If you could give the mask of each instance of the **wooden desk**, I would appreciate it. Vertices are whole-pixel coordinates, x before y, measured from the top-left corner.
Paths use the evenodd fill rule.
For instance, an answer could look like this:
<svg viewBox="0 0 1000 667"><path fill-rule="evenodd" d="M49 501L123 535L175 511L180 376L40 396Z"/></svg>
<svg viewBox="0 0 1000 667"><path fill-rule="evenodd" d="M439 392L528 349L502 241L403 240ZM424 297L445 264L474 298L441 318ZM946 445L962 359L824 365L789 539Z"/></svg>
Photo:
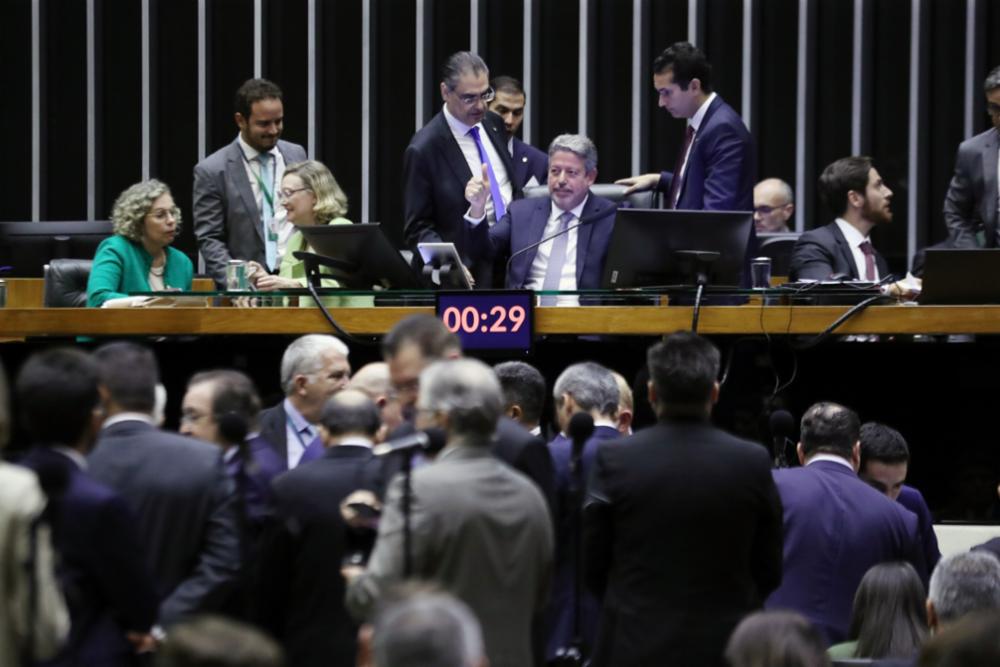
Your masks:
<svg viewBox="0 0 1000 667"><path fill-rule="evenodd" d="M298 334L330 331L329 325L318 310L303 308L252 308L80 309L8 308L0 309L0 336L11 338L42 336L105 335L193 335ZM605 306L572 308L542 307L536 309L536 334L612 334L657 335L690 327L692 312L691 307ZM880 334L949 333L1000 334L1000 306L872 306L837 329L838 334ZM703 307L698 331L707 334L807 334L821 332L848 309L843 306L757 306ZM382 334L403 317L416 312L432 313L432 308L333 308L330 314L349 332L360 334Z"/></svg>

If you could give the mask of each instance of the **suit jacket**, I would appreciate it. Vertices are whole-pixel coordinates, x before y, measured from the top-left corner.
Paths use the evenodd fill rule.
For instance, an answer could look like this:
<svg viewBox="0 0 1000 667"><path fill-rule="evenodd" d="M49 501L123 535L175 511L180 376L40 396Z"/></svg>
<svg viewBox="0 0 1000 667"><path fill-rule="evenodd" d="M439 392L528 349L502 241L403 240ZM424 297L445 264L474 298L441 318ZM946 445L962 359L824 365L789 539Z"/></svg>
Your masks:
<svg viewBox="0 0 1000 667"><path fill-rule="evenodd" d="M835 221L804 233L797 240L792 251L790 270L790 277L792 281L804 279L813 280L829 280L834 274L845 274L856 280L861 279L850 246ZM880 278L890 275L887 261L875 249L875 258Z"/></svg>
<svg viewBox="0 0 1000 667"><path fill-rule="evenodd" d="M245 163L238 139L203 159L194 168L192 212L194 232L209 275L219 284L224 284L226 263L232 258L257 261L263 265L265 261L265 246L260 214L250 181L246 174ZM287 165L307 159L305 149L297 144L279 140L277 147Z"/></svg>
<svg viewBox="0 0 1000 667"><path fill-rule="evenodd" d="M683 210L753 211L753 188L756 182L756 155L753 139L738 113L717 95L708 108L691 147L676 208ZM674 173L664 171L657 188L666 193L670 193Z"/></svg>
<svg viewBox="0 0 1000 667"><path fill-rule="evenodd" d="M547 184L548 160L548 155L534 146L525 143L515 136L511 140L513 167L514 171L512 181L522 188L526 187L533 176L539 185Z"/></svg>
<svg viewBox="0 0 1000 667"><path fill-rule="evenodd" d="M722 653L730 633L744 615L756 609L781 580L781 507L771 474L769 455L761 445L738 439L700 420L664 421L625 439L604 443L598 448L585 507L585 574L591 589L604 600L592 666L626 665L724 665Z"/></svg>
<svg viewBox="0 0 1000 667"><path fill-rule="evenodd" d="M903 485L897 500L902 506L917 516L924 562L927 573L932 573L941 557L937 539L933 526L933 518L930 510L920 491L907 485Z"/></svg>
<svg viewBox="0 0 1000 667"><path fill-rule="evenodd" d="M546 659L553 660L559 648L568 646L573 638L574 589L576 572L578 566L574 546L579 533L574 526L576 509L571 502L572 481L570 467L573 441L559 433L548 445L555 469L556 487L556 556L552 592L547 615L547 636ZM592 436L584 444L581 462L581 478L585 486L593 468L593 462L600 443L621 438L621 434L617 429L607 426L597 426ZM581 637L587 646L592 646L596 637L600 610L600 603L592 593L584 589L581 599Z"/></svg>
<svg viewBox="0 0 1000 667"><path fill-rule="evenodd" d="M997 173L999 134L994 127L962 142L957 151L954 174L944 200L944 217L954 247L997 247ZM984 233L982 244L976 237L981 228Z"/></svg>
<svg viewBox="0 0 1000 667"><path fill-rule="evenodd" d="M470 254L464 217L469 207L465 197L465 188L472 174L459 146L455 140L442 110L414 135L404 153L403 170L404 239L414 253L414 266L419 269L422 265L416 245L422 242L453 242L465 264L472 271L478 287L489 287L492 283L492 265L487 259ZM514 178L513 162L507 150L503 123L499 116L488 112L482 122L485 134L493 144L511 181L514 200L521 196L520 185Z"/></svg>
<svg viewBox="0 0 1000 667"><path fill-rule="evenodd" d="M0 552L0 665L18 665L28 640L28 631L32 633L31 655L38 660L50 658L58 652L69 632L69 615L57 579L49 526L39 521L46 506L46 498L33 471L0 461L0 535L4 535L4 545ZM27 557L31 550L31 534L35 525L35 563L30 575L34 576L36 609L32 618L28 606L30 585L26 570Z"/></svg>
<svg viewBox="0 0 1000 667"><path fill-rule="evenodd" d="M552 528L542 494L526 477L492 457L485 442L447 447L433 463L413 471L412 550L414 577L435 582L467 603L482 624L487 656L492 667L522 667L532 664L531 627L533 613L543 608L547 597L553 545ZM397 478L390 486L379 527L378 537L366 572L348 586L347 607L359 618L367 614L388 585L403 579L401 492L402 480Z"/></svg>
<svg viewBox="0 0 1000 667"><path fill-rule="evenodd" d="M482 222L476 226L466 222L471 243L477 255L492 258L496 256L506 258L540 241L551 213L551 199L546 196L520 200L511 203L504 217L492 227ZM590 193L581 213L580 223L590 221L577 229L576 277L578 289L600 289L603 271L617 210L615 203ZM505 281L505 287L509 289L521 289L529 278L531 266L537 254L537 246L514 257Z"/></svg>
<svg viewBox="0 0 1000 667"><path fill-rule="evenodd" d="M50 500L54 547L60 558L60 577L70 611L71 627L69 639L58 656L46 665L70 666L77 665L127 666L136 664L134 651L126 638L126 631L148 632L156 620L158 600L139 540L135 519L123 500L109 488L92 479L65 455L52 449L36 447L28 452L20 463L43 474L59 476L63 490Z"/></svg>
<svg viewBox="0 0 1000 667"><path fill-rule="evenodd" d="M166 626L197 612L218 610L234 590L240 566L240 554L233 487L224 470L220 449L216 446L157 429L144 421L129 420L116 423L102 430L96 447L89 457L89 474L120 494L138 519L140 538L150 562L160 600L159 623Z"/></svg>
<svg viewBox="0 0 1000 667"><path fill-rule="evenodd" d="M863 576L871 566L887 561L902 560L910 561L926 583L926 570L921 553L916 516L863 481L848 466L832 461L816 461L804 467L777 470L773 472L784 510L784 572L781 585L767 600L765 607L790 609L802 613L831 644L844 641L847 637L855 591Z"/></svg>
<svg viewBox="0 0 1000 667"><path fill-rule="evenodd" d="M271 486L273 479L287 470L286 461L282 461L269 441L260 435L247 440L248 452L252 460L252 465L247 467L237 453L226 462L226 471L235 484L244 484L248 519L254 524L260 525L273 513L274 501Z"/></svg>
<svg viewBox="0 0 1000 667"><path fill-rule="evenodd" d="M323 457L307 465L300 466L277 477L273 485L279 520L272 535L266 540L261 571L261 609L268 613L262 620L266 627L284 644L291 664L298 666L346 667L355 665L357 627L348 615L344 606L345 584L339 568L350 541L351 532L340 517L340 502L357 489L377 490L381 465L368 448L346 445L327 449Z"/></svg>

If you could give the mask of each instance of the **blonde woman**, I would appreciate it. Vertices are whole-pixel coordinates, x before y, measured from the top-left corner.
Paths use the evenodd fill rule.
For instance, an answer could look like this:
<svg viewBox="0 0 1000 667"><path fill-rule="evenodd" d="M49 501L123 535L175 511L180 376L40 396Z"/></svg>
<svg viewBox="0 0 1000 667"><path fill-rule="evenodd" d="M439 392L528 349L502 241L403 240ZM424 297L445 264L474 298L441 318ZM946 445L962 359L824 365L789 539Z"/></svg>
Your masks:
<svg viewBox="0 0 1000 667"><path fill-rule="evenodd" d="M279 200L287 212L286 220L297 226L343 224L352 224L345 216L348 208L347 197L327 167L319 161L308 160L286 166L278 194ZM265 291L300 288L306 286L306 280L304 263L293 256L296 251L314 252L301 233L291 225L286 225L286 238L278 275L268 274L257 262L251 262L250 278L258 290ZM324 279L324 286L337 286L336 282L331 279ZM279 233L279 252L284 235Z"/></svg>
<svg viewBox="0 0 1000 667"><path fill-rule="evenodd" d="M100 243L95 255L87 289L87 306L100 307L109 299L125 297L131 292L141 292L175 290L190 290L193 277L193 265L189 258L179 250L169 247L180 232L181 215L167 186L159 180L151 179L133 185L120 194L112 208L111 218L114 234Z"/></svg>

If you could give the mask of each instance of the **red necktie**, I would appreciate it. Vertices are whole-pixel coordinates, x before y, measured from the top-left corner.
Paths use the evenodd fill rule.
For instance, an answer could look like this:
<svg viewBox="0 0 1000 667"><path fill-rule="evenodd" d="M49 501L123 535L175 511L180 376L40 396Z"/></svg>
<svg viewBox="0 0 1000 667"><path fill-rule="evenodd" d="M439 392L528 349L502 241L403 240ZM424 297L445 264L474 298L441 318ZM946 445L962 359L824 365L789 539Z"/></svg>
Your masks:
<svg viewBox="0 0 1000 667"><path fill-rule="evenodd" d="M865 256L865 280L870 281L876 281L875 251L870 241L866 240L858 246Z"/></svg>
<svg viewBox="0 0 1000 667"><path fill-rule="evenodd" d="M672 180L671 187L667 203L670 209L675 208L682 182L681 172L683 168L686 156L694 136L694 128L690 125L687 126L685 141L680 151L676 162Z"/></svg>

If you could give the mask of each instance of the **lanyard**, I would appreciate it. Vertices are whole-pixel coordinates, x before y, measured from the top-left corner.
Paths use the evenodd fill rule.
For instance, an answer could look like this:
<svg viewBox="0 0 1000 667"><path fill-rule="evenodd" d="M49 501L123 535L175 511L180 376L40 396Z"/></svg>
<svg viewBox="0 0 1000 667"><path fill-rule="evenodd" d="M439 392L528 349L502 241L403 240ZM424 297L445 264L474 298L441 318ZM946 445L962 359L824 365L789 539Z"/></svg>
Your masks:
<svg viewBox="0 0 1000 667"><path fill-rule="evenodd" d="M256 179L262 195L270 208L272 217L275 211L274 204L274 198L272 192L276 181L277 159L272 155L275 161L274 168L272 171L272 176L271 191L269 191L260 174L262 166L258 158L258 170L254 171L249 159L241 148L240 152L250 171Z"/></svg>
<svg viewBox="0 0 1000 667"><path fill-rule="evenodd" d="M286 413L286 422L287 424L295 434L304 452L308 447L309 443L304 442L301 434L299 430L292 421L290 417Z"/></svg>

